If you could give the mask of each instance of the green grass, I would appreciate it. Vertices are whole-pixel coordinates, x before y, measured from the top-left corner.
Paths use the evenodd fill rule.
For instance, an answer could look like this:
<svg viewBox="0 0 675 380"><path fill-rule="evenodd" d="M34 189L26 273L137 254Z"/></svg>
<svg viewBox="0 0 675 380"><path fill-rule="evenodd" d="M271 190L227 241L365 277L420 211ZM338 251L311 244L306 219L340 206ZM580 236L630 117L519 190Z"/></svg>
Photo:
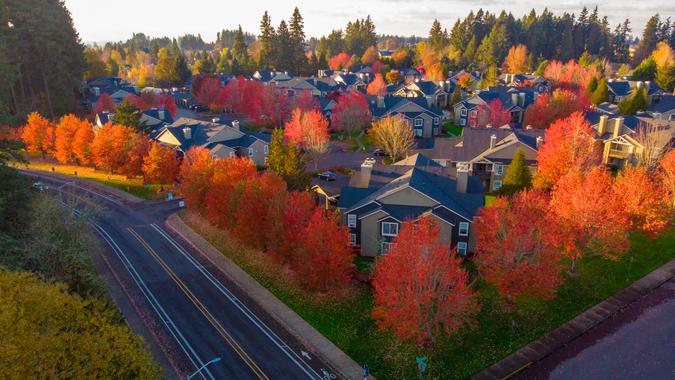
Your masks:
<svg viewBox="0 0 675 380"><path fill-rule="evenodd" d="M450 120L446 120L442 123L445 129L446 134L457 137L461 136L463 132L463 127L459 126L455 124Z"/></svg>
<svg viewBox="0 0 675 380"><path fill-rule="evenodd" d="M371 317L373 298L371 287L359 283L355 296L347 300L319 302L313 297L287 286L282 274L267 270L261 270L250 250L237 248L223 241L224 234L191 217L185 217L186 222L325 336L360 364L367 363L374 374L381 379L416 379L415 356L429 356L427 379L464 379L481 370L610 296L669 260L675 256L675 229L670 229L655 241L636 234L631 236L632 248L620 261L611 261L598 257L581 260L578 265L579 277L567 277L559 290L557 299L550 301L525 300L517 304L507 312L497 298L495 290L479 281L475 283L482 308L477 316L475 327L462 329L458 334L441 338L434 350L422 350L394 338L390 333L380 331ZM356 258L355 263L359 271L367 271L372 259ZM473 274L471 263L466 263L467 270Z"/></svg>
<svg viewBox="0 0 675 380"><path fill-rule="evenodd" d="M142 178L128 178L122 175L111 174L101 171L96 170L93 168L74 165L64 165L36 160L32 160L27 163L15 164L16 168L27 168L47 172L52 172L52 168L54 168L53 172L73 176L77 173L77 177L89 179L118 189L126 192L143 199L158 199L164 197L159 192L159 186L154 185L148 186L144 185Z"/></svg>

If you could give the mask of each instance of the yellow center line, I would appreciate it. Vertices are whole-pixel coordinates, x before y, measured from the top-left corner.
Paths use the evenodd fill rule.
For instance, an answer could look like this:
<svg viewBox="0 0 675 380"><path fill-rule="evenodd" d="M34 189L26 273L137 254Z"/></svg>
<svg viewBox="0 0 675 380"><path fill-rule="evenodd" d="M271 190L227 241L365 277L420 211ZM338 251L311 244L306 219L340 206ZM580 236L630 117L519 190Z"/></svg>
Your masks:
<svg viewBox="0 0 675 380"><path fill-rule="evenodd" d="M189 299L214 327L216 330L260 379L269 380L268 376L265 374L259 366L230 334L189 289L185 284L161 258L153 248L132 228L128 227L129 232L154 258Z"/></svg>

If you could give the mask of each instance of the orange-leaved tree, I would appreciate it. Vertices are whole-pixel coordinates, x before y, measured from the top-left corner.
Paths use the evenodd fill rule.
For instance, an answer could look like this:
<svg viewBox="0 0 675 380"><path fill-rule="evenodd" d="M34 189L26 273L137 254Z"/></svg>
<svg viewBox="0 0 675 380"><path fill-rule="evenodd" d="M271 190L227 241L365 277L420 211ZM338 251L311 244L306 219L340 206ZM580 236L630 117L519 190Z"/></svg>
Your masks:
<svg viewBox="0 0 675 380"><path fill-rule="evenodd" d="M531 296L543 299L551 299L555 297L557 288L561 282L560 251L561 241L555 219L550 217L548 211L548 197L545 193L534 190L525 190L514 195L511 199L500 197L487 206L479 210L478 217L474 224L474 230L476 234L476 254L474 261L479 273L484 280L497 288L500 294L510 304L519 296Z"/></svg>
<svg viewBox="0 0 675 380"><path fill-rule="evenodd" d="M388 254L379 258L376 263L372 281L375 294L375 304L373 315L381 329L391 329L399 338L415 340L419 344L432 343L441 333L452 333L471 321L479 308L475 295L468 281L468 274L461 266L461 259L451 252L450 247L441 241L439 227L430 219L424 218L417 222L409 221L403 223L401 230Z"/></svg>
<svg viewBox="0 0 675 380"><path fill-rule="evenodd" d="M660 181L644 167L627 167L620 172L615 181L613 189L615 196L621 200L630 218L633 227L652 236L656 236L668 226L672 219L672 204L669 200L668 193Z"/></svg>
<svg viewBox="0 0 675 380"><path fill-rule="evenodd" d="M659 177L671 203L671 207L675 208L675 150L671 150L661 158L657 172Z"/></svg>
<svg viewBox="0 0 675 380"><path fill-rule="evenodd" d="M567 117L576 112L583 112L589 105L589 99L583 91L574 91L570 90L556 89L550 95L546 93L539 96L532 105L527 108L524 119L524 124L532 126L533 128L544 129L548 128L551 124L560 119Z"/></svg>
<svg viewBox="0 0 675 380"><path fill-rule="evenodd" d="M330 58L329 66L331 70L340 70L348 68L351 60L349 54L343 51L336 55Z"/></svg>
<svg viewBox="0 0 675 380"><path fill-rule="evenodd" d="M284 132L286 139L293 142L308 152L311 156L316 168L318 164L318 159L320 155L326 152L329 143L328 120L322 115L320 111L314 109L307 111L303 111L299 109L295 109L290 120L285 124Z"/></svg>
<svg viewBox="0 0 675 380"><path fill-rule="evenodd" d="M381 73L377 73L374 80L368 85L367 89L367 93L370 95L384 96L387 92L387 86Z"/></svg>
<svg viewBox="0 0 675 380"><path fill-rule="evenodd" d="M527 72L529 68L528 61L528 50L526 46L522 44L516 46L512 46L509 50L502 67L503 72L513 74L523 74Z"/></svg>
<svg viewBox="0 0 675 380"><path fill-rule="evenodd" d="M599 165L601 161L601 153L594 137L594 131L581 113L576 113L566 118L556 121L546 131L543 145L539 148L537 157L538 161L538 171L533 182L534 186L541 189L551 189L560 178L570 170L575 168L582 171L586 171Z"/></svg>
<svg viewBox="0 0 675 380"><path fill-rule="evenodd" d="M210 187L214 171L214 167L215 163L209 150L199 147L195 147L190 149L186 152L182 162L179 175L180 179L180 185L179 190L184 199L188 208L199 212L203 212L205 208L205 197Z"/></svg>
<svg viewBox="0 0 675 380"><path fill-rule="evenodd" d="M54 149L55 139L55 126L50 121L43 117L38 112L34 112L28 115L26 123L22 130L22 139L26 145L28 151L42 154L43 158L48 154L52 153Z"/></svg>
<svg viewBox="0 0 675 380"><path fill-rule="evenodd" d="M54 156L60 163L74 163L77 159L74 149L74 145L75 137L82 121L73 114L68 114L61 118L55 129L55 143Z"/></svg>
<svg viewBox="0 0 675 380"><path fill-rule="evenodd" d="M81 120L81 121L74 137L72 146L73 152L77 160L80 165L89 165L92 163L91 148L92 143L95 137L93 126L92 124L85 120Z"/></svg>
<svg viewBox="0 0 675 380"><path fill-rule="evenodd" d="M178 177L180 166L180 161L177 156L175 150L169 147L160 144L156 142L152 142L148 153L143 160L143 164L142 168L145 182L150 183L159 183L162 191L163 185L173 183Z"/></svg>

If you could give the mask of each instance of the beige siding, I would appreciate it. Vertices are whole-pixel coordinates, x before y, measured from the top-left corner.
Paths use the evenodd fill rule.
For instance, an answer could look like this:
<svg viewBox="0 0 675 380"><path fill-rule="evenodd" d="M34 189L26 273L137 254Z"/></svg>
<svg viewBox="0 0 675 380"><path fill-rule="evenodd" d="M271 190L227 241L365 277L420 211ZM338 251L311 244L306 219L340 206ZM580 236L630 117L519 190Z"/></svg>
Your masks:
<svg viewBox="0 0 675 380"><path fill-rule="evenodd" d="M180 146L181 144L172 134L166 131L159 136L158 136L157 140L163 143L176 146Z"/></svg>
<svg viewBox="0 0 675 380"><path fill-rule="evenodd" d="M366 256L375 256L379 255L380 249L379 245L380 241L381 233L378 220L386 215L386 213L379 211L360 220L361 224L360 228L361 250L361 255Z"/></svg>
<svg viewBox="0 0 675 380"><path fill-rule="evenodd" d="M437 203L426 196L413 189L407 187L394 193L384 197L378 199L378 201L384 204L403 205L407 205L422 206L431 207L437 204Z"/></svg>

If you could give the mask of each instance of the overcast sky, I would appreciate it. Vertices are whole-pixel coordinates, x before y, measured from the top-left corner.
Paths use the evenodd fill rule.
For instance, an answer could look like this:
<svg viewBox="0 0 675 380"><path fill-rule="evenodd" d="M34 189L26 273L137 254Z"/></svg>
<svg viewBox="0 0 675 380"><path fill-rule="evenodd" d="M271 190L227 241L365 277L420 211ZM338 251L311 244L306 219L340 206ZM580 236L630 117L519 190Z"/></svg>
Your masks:
<svg viewBox="0 0 675 380"><path fill-rule="evenodd" d="M476 10L480 7L495 12L505 9L512 12L517 18L535 8L539 14L545 7L557 14L566 11L577 14L584 5L591 9L598 5L601 16L607 15L613 28L619 22L629 16L635 34L640 34L647 19L657 12L663 17L675 15L675 2L667 0L605 0L597 2L588 2L577 0L395 0L351 0L321 1L301 0L289 1L227 0L223 1L191 0L119 0L111 1L89 0L65 0L84 43L125 40L135 32L141 32L154 37L167 36L172 37L188 33L201 34L205 41L213 41L217 32L223 29L234 29L240 24L244 30L257 34L261 17L265 9L269 12L275 27L282 18L288 20L294 7L298 5L305 22L305 31L308 37L324 35L337 28L343 28L348 21L370 14L375 23L377 34L415 35L426 36L432 22L436 17L449 30L458 17L465 17L471 9Z"/></svg>

